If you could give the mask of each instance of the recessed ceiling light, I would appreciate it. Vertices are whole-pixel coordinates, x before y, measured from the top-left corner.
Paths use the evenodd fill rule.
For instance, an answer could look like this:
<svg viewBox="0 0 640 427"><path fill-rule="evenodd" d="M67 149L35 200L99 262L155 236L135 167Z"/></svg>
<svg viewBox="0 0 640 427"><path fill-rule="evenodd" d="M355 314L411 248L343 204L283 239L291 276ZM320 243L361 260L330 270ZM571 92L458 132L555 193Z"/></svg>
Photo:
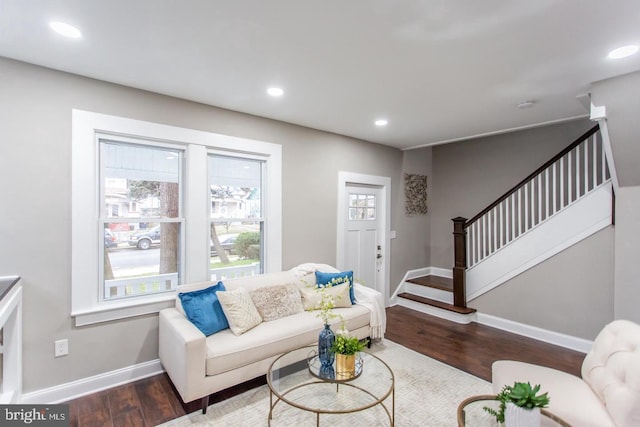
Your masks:
<svg viewBox="0 0 640 427"><path fill-rule="evenodd" d="M49 24L52 29L59 34L66 37L71 38L81 38L82 34L79 29L69 24L62 22L54 21Z"/></svg>
<svg viewBox="0 0 640 427"><path fill-rule="evenodd" d="M375 121L375 125L378 126L386 126L388 123L389 122L385 119L379 119Z"/></svg>
<svg viewBox="0 0 640 427"><path fill-rule="evenodd" d="M637 45L626 45L613 50L607 55L611 59L619 59L627 57L637 53L639 49Z"/></svg>
<svg viewBox="0 0 640 427"><path fill-rule="evenodd" d="M282 96L284 93L283 89L276 87L271 87L267 89L267 93L272 96L277 97Z"/></svg>

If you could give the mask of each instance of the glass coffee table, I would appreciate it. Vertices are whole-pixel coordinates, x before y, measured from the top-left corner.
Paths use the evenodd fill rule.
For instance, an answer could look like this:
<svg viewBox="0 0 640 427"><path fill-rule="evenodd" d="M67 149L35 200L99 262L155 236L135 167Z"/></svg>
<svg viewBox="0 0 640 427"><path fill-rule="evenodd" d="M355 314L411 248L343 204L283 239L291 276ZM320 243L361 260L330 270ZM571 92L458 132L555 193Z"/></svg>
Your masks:
<svg viewBox="0 0 640 427"><path fill-rule="evenodd" d="M267 381L270 391L270 408L268 419L269 426L273 418L275 406L281 401L293 407L316 414L316 425L320 426L320 414L347 414L368 409L379 405L387 415L391 426L394 426L395 408L395 381L393 372L384 361L370 353L361 352L357 366L355 377L345 380L335 379L340 376L335 374L335 365L326 370L321 367L316 354L317 346L309 346L285 353L274 361L267 372Z"/></svg>

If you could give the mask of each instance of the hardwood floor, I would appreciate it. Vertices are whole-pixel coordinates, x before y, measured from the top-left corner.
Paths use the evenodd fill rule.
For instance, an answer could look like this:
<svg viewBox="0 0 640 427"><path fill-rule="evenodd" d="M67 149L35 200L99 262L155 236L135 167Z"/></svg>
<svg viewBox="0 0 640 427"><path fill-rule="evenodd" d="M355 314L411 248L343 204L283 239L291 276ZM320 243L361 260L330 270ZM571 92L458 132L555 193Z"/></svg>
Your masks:
<svg viewBox="0 0 640 427"><path fill-rule="evenodd" d="M519 360L551 367L579 376L583 354L475 323L461 325L401 307L396 306L387 309L387 327L386 338L433 358L489 381L491 380L491 365L493 361L501 359ZM81 427L141 427L154 426L199 409L199 401L184 406L165 373L70 401L70 425ZM213 395L210 399L211 404L265 383L264 378L259 378Z"/></svg>

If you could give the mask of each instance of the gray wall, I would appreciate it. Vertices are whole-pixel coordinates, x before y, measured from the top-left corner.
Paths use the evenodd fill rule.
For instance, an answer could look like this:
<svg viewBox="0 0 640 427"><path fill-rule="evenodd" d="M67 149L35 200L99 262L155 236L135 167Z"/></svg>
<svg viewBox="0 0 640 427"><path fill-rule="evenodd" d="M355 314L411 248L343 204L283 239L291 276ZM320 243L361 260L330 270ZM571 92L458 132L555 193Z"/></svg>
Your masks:
<svg viewBox="0 0 640 427"><path fill-rule="evenodd" d="M616 195L615 260L615 317L628 319L640 323L640 311L637 306L640 302L640 282L637 271L638 257L640 253L640 170L638 166L640 159L640 126L639 122L640 110L640 71L623 76L594 83L592 89L592 101L595 106L606 106L607 122L620 187Z"/></svg>
<svg viewBox="0 0 640 427"><path fill-rule="evenodd" d="M400 284L400 280L408 270L423 268L430 266L431 250L430 244L431 222L431 214L407 216L405 212L404 181L403 175L393 188L399 196L399 202L392 207L396 217L403 218L405 226L402 230L397 230L397 238L391 241L391 248L402 250L404 254L411 254L395 260L401 274L397 282L391 282L390 297ZM404 151L403 158L402 172L423 175L427 175L427 204L430 210L431 202L431 194L433 190L432 175L432 149L429 147L420 149Z"/></svg>
<svg viewBox="0 0 640 427"><path fill-rule="evenodd" d="M430 194L431 220L431 266L451 269L453 265L453 225L451 219L459 216L471 218L577 138L594 124L585 119L560 124L433 147L433 189Z"/></svg>
<svg viewBox="0 0 640 427"><path fill-rule="evenodd" d="M586 339L593 340L602 327L614 318L613 308L614 288L613 280L614 266L614 234L613 227L608 227L530 269L492 290L469 302L469 306L475 308L482 313Z"/></svg>
<svg viewBox="0 0 640 427"><path fill-rule="evenodd" d="M71 112L72 108L278 143L283 146L283 268L289 268L301 262L321 262L335 264L336 257L337 174L339 170L392 177L392 229L397 230L399 238L391 248L391 282L393 289L404 273L406 265L422 265L428 257L427 250L405 251L401 242L411 248L424 247L429 235L410 232L418 220L404 217L396 207L403 203L400 189L403 153L395 149L340 136L71 75L0 58L0 130L2 153L0 157L0 199L3 205L0 211L0 275L18 274L24 279L24 391L29 392L158 358L157 315L149 315L80 328L74 327L70 315L71 237ZM62 358L53 358L54 339L69 338L70 355Z"/></svg>
<svg viewBox="0 0 640 427"><path fill-rule="evenodd" d="M640 186L640 169L638 165L640 158L640 126L638 122L640 115L640 71L622 76L593 83L591 97L593 105L606 107L607 120L614 158L620 186L625 187Z"/></svg>

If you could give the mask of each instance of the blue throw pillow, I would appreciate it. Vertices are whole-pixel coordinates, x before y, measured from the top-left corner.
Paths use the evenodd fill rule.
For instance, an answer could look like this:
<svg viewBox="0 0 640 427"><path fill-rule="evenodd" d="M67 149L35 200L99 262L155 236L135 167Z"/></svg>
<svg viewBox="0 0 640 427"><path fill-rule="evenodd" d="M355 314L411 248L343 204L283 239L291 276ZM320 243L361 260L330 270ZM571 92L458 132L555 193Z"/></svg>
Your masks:
<svg viewBox="0 0 640 427"><path fill-rule="evenodd" d="M226 290L222 282L218 282L217 284L208 288L200 290L178 294L187 318L207 336L219 331L229 328L229 325L217 296L216 292Z"/></svg>
<svg viewBox="0 0 640 427"><path fill-rule="evenodd" d="M337 273L327 273L315 271L317 287L323 287L328 284L334 279L333 287L344 283L348 283L349 287L349 293L352 304L356 304L353 285L353 271L348 271Z"/></svg>

